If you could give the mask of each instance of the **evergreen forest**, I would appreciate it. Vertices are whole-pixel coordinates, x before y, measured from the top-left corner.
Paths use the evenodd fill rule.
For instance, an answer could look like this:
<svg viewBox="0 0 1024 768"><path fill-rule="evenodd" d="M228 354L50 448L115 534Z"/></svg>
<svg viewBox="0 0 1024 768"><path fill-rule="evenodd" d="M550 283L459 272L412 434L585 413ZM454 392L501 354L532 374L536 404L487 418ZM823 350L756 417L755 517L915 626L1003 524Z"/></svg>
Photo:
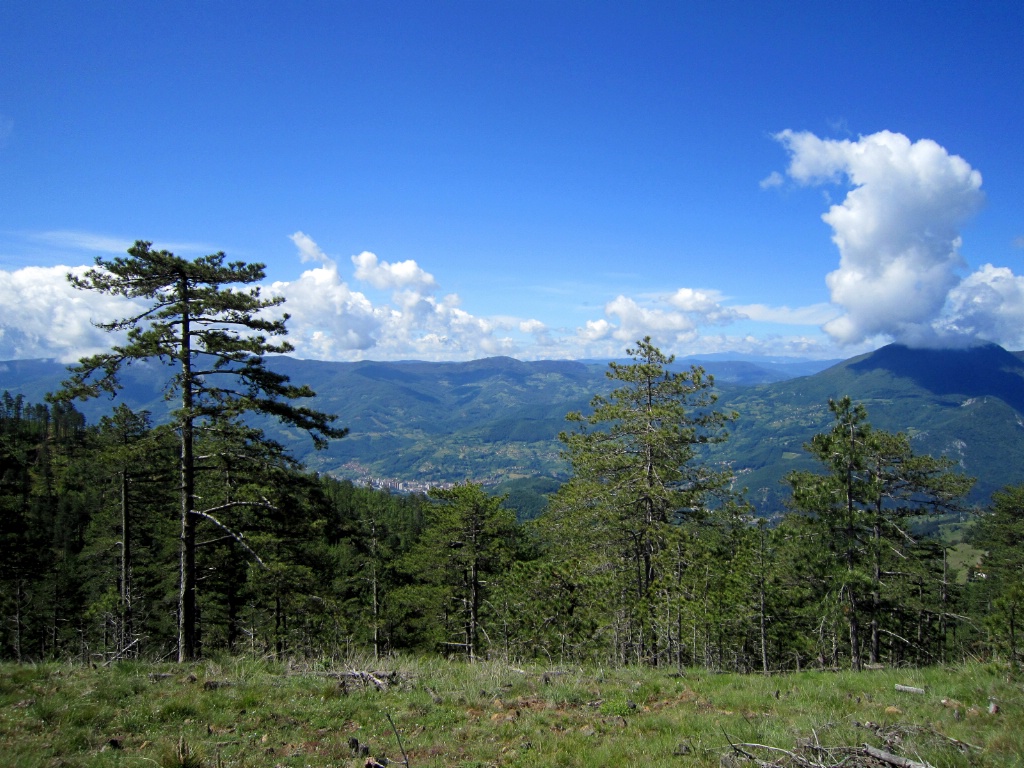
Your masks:
<svg viewBox="0 0 1024 768"><path fill-rule="evenodd" d="M263 658L381 656L400 652L454 657L757 671L937 664L980 658L1020 663L1024 585L1024 486L1003 488L983 510L966 506L972 482L951 459L915 453L908 436L873 428L866 407L846 397L828 401L832 424L803 447L816 467L787 475L788 512L767 522L714 451L739 415L719 407L713 381L699 366L679 371L650 338L639 340L607 371L610 387L582 411L569 413L560 439L571 473L538 513L473 482L436 487L426 494L396 495L309 471L255 425L254 417L278 420L308 435L316 448L345 437L344 414L323 414L306 406L313 392L264 366L264 356L286 352L285 314L270 320L280 302L259 296L262 266L225 261L222 253L189 262L139 241L126 257L98 263L75 287L132 298L143 309L106 327L122 341L72 367L62 389L38 403L4 392L0 409L0 658L17 661L76 660L100 664L129 658L185 661L222 652ZM175 407L168 421L117 403L118 377L124 366L146 358L167 363L166 394ZM114 396L111 413L90 424L75 405L84 399ZM970 517L966 544L954 549L937 521Z"/></svg>

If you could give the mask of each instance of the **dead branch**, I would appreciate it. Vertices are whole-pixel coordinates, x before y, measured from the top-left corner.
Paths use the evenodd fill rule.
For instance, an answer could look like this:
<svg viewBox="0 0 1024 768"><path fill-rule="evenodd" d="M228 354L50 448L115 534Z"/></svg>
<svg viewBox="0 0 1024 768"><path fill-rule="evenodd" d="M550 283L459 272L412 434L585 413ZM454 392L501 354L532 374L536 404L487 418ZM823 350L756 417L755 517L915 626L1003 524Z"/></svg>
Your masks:
<svg viewBox="0 0 1024 768"><path fill-rule="evenodd" d="M362 682L364 686L368 683L373 685L379 691L386 692L390 686L398 677L397 673L372 672L357 670L352 670L341 674L331 674L332 677L338 677L342 679L353 679Z"/></svg>
<svg viewBox="0 0 1024 768"><path fill-rule="evenodd" d="M120 650L103 664L104 667L108 666L112 663L120 660L125 657L129 650L137 644L141 638L137 638L131 642L131 643Z"/></svg>
<svg viewBox="0 0 1024 768"><path fill-rule="evenodd" d="M894 766L898 768L933 768L930 764L916 761L901 757L870 746L865 743L862 747L865 754L875 759Z"/></svg>
<svg viewBox="0 0 1024 768"><path fill-rule="evenodd" d="M895 685L895 690L908 693L920 694L922 695L926 693L925 689L917 687L898 684Z"/></svg>
<svg viewBox="0 0 1024 768"><path fill-rule="evenodd" d="M397 740L399 748L403 756L403 762L406 768L409 768L409 758L404 748L401 737L389 712L385 711L386 717L392 728Z"/></svg>
<svg viewBox="0 0 1024 768"><path fill-rule="evenodd" d="M196 510L192 510L191 513L199 517L209 520L226 532L245 549L249 552L259 565L265 569L269 568L266 564L244 539L242 535L229 528L208 512ZM244 505L249 506L251 505L260 506L264 505L239 502L237 505ZM215 509L223 508L231 505L224 505Z"/></svg>

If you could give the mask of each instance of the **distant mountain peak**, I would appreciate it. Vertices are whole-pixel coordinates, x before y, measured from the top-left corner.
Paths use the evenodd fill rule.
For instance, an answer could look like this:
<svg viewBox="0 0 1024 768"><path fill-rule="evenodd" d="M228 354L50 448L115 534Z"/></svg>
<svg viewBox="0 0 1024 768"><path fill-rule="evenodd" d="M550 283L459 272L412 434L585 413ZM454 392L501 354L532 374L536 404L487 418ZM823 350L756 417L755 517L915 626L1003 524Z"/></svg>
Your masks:
<svg viewBox="0 0 1024 768"><path fill-rule="evenodd" d="M884 370L895 376L909 379L919 386L935 394L974 397L992 396L999 397L1018 411L1024 413L1024 360L994 343L958 348L914 348L899 344L891 344L839 365L856 374Z"/></svg>

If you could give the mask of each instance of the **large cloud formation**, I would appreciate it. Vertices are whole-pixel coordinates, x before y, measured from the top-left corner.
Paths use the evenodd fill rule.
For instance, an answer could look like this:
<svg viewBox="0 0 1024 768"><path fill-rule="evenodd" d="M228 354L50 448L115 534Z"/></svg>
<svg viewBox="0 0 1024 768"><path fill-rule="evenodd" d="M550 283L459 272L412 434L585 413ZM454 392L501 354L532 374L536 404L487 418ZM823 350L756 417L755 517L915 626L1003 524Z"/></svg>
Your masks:
<svg viewBox="0 0 1024 768"><path fill-rule="evenodd" d="M302 273L297 280L276 282L269 287L270 294L286 297L289 315L290 339L300 357L334 360L358 359L370 355L379 359L409 358L441 360L516 353L519 349L518 335L544 336L544 325L536 320L478 318L462 309L457 294L436 296L437 280L412 260L390 263L367 251L351 257L355 280L377 290L390 292L385 301L374 302L365 292L352 288L339 272L338 262L323 252L309 235L298 231L291 236L303 262L315 262L319 265Z"/></svg>
<svg viewBox="0 0 1024 768"><path fill-rule="evenodd" d="M810 133L786 131L776 136L791 154L788 175L801 184L818 184L846 180L852 186L842 203L832 205L822 218L833 228L833 240L840 251L840 267L825 278L833 300L845 313L823 325L827 333L840 342L849 345L884 335L907 343L934 343L942 337L965 332L946 309L952 291L962 285L960 275L966 264L960 254L960 227L979 209L983 201L981 173L930 139L912 142L902 134L884 131L853 140L824 140Z"/></svg>
<svg viewBox="0 0 1024 768"><path fill-rule="evenodd" d="M681 288L672 293L635 297L620 295L604 303L602 315L578 328L556 328L534 317L476 316L462 307L458 294L441 294L437 280L413 260L388 262L367 251L350 257L350 270L343 271L346 261L332 258L304 231L289 236L305 269L295 279L274 281L262 287L266 295L285 298L290 340L298 357L325 360L392 359L455 360L509 354L527 359L616 356L633 341L650 333L669 348L700 341L702 327L729 323L746 315L727 307L718 291ZM0 315L0 359L55 358L68 363L124 340L100 330L95 324L130 315L142 308L117 297L74 289L66 279L68 272L83 274L87 266L28 267L0 274L0 305L12 309ZM79 233L44 233L45 242L60 248L117 253L124 247L118 239Z"/></svg>
<svg viewBox="0 0 1024 768"><path fill-rule="evenodd" d="M982 206L981 173L931 140L912 141L900 134L886 131L852 140L827 140L805 132L784 131L776 136L789 153L788 178L802 185L844 184L847 194L823 215L839 251L839 267L825 277L832 302L792 308L753 303L739 306L718 290L683 287L630 296L608 292L599 311L564 328L534 318L475 315L463 308L459 295L442 293L437 279L413 260L389 262L366 250L343 261L327 255L309 235L299 231L290 236L300 261L307 265L297 278L264 285L265 292L286 298L290 335L298 357L328 360L389 359L457 360L499 355L547 359L615 356L637 339L649 334L669 351L706 352L729 350L749 353L838 356L834 343L868 348L892 339L913 344L948 344L987 339L1011 348L1024 348L1024 280L1007 268L985 264L970 274L961 252L960 228ZM117 342L91 324L131 314L121 299L72 289L65 276L86 267L58 267L0 271L0 305L10 310L0 315L0 358L53 357L69 362ZM34 237L60 250L118 252L125 246L118 239L78 232L48 232ZM776 172L761 184L766 189L780 187L785 178ZM740 326L733 335L708 333L711 327ZM807 328L791 335L784 326ZM575 311L588 311L583 297Z"/></svg>
<svg viewBox="0 0 1024 768"><path fill-rule="evenodd" d="M131 313L136 306L120 298L76 290L67 280L67 274L72 273L82 276L88 268L84 266L73 267L56 266L52 267L28 267L10 272L0 270L0 305L4 310L0 315L0 359L55 358L62 362L71 363L87 355L96 354L109 348L112 340L110 335L93 324L93 318L114 319Z"/></svg>
<svg viewBox="0 0 1024 768"><path fill-rule="evenodd" d="M669 295L650 297L643 300L620 295L606 304L604 308L605 318L587 321L585 326L576 330L580 344L591 345L603 341L614 342L609 346L602 347L602 354L616 355L619 349L646 335L651 335L670 348L691 343L698 339L701 327L713 325L726 325L745 316L741 313L724 305L722 296L718 291L693 289L683 287Z"/></svg>
<svg viewBox="0 0 1024 768"><path fill-rule="evenodd" d="M751 335L707 335L707 329L746 320L786 325L815 325L828 318L829 306L794 310L756 305L729 307L725 296L716 290L679 288L669 292L634 296L618 295L605 302L598 314L577 327L558 327L530 317L475 315L462 307L458 294L441 294L437 280L413 260L387 262L366 251L341 261L326 254L311 236L298 231L289 237L304 268L296 279L274 281L263 286L266 295L285 297L290 340L298 357L325 360L395 359L456 360L507 354L525 359L556 359L617 356L634 341L649 334L668 350L698 352L732 349L748 353L824 355L820 342L803 336L758 338ZM66 279L67 272L83 273L87 266L28 267L0 274L0 305L10 309L0 315L0 359L55 358L68 363L123 341L123 334L112 336L93 325L136 313L140 308L118 297L74 289ZM70 251L120 253L126 246L120 239L78 232L37 234L49 247ZM185 244L191 252L199 246Z"/></svg>

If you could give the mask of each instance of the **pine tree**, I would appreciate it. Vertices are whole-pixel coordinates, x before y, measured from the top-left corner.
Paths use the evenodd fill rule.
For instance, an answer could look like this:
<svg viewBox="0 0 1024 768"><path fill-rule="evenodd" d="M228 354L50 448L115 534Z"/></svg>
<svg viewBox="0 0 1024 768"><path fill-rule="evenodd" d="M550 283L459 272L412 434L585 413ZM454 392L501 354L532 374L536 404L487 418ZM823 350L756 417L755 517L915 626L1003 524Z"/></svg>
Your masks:
<svg viewBox="0 0 1024 768"><path fill-rule="evenodd" d="M834 564L825 577L826 605L840 606L847 626L851 667L861 670L866 652L871 663L880 662L882 633L886 633L909 645L913 641L886 628L884 613L893 614L892 605L886 610L884 590L893 591L905 569L889 567L889 562L901 549L918 544L905 522L909 517L951 511L971 486L974 480L954 471L952 460L914 455L907 436L872 429L864 406L846 397L828 402L835 420L831 431L815 435L806 448L828 470L826 474L794 472L787 477L793 493L793 505L820 535L819 544L832 551Z"/></svg>
<svg viewBox="0 0 1024 768"><path fill-rule="evenodd" d="M971 543L985 551L980 568L981 574L971 585L977 599L984 607L984 619L995 640L995 649L1004 651L1014 669L1019 669L1024 652L1024 485L1006 487L994 494L990 508L971 535Z"/></svg>
<svg viewBox="0 0 1024 768"><path fill-rule="evenodd" d="M165 515L160 514L173 497L174 460L172 434L164 428L152 428L149 411L134 412L122 403L108 416L101 417L91 458L95 482L103 493L102 509L93 510L89 547L94 561L107 561L106 553L117 552L116 563L98 577L97 593L116 595L116 606L112 610L115 627L115 658L138 656L140 649L138 642L145 634L138 625L140 609L146 608L145 595L157 591L158 585L139 581L140 566L151 573L162 564L154 562L146 542L152 538L154 529L164 527Z"/></svg>
<svg viewBox="0 0 1024 768"><path fill-rule="evenodd" d="M51 658L81 650L83 607L81 559L89 513L95 502L87 458L89 434L82 416L71 404L26 404L21 396L14 397L5 393L0 411L0 607L6 639L4 650L16 659Z"/></svg>
<svg viewBox="0 0 1024 768"><path fill-rule="evenodd" d="M508 568L514 556L517 531L514 512L503 507L503 498L490 496L478 484L466 483L450 488L432 488L428 495L434 503L427 509L427 525L418 543L405 558L405 568L416 577L422 586L413 592L425 597L432 613L432 633L439 645L449 650L458 650L472 660L478 658L487 643L484 624L485 604L492 589L494 578Z"/></svg>
<svg viewBox="0 0 1024 768"><path fill-rule="evenodd" d="M618 571L621 626L615 631L624 641L625 654L654 663L660 652L647 605L656 581L663 575L657 564L670 526L702 516L711 499L727 487L730 473L697 462L699 446L725 439L725 427L736 415L714 409L713 379L697 366L681 373L668 370L675 356L666 356L646 337L626 352L634 360L631 364L610 363L608 378L621 384L606 395L593 397L590 416L577 412L566 415L576 430L560 434L573 475L551 501L550 524L554 534L563 536L562 546L597 554ZM593 541L579 541L582 535Z"/></svg>
<svg viewBox="0 0 1024 768"><path fill-rule="evenodd" d="M290 384L287 377L267 369L263 355L292 351L290 343L270 340L284 335L287 316L270 320L266 312L282 303L281 298L263 299L258 287L242 288L264 278L263 264L227 263L222 252L189 261L166 251L151 249L151 243L138 240L126 256L108 260L96 258L96 267L81 277L69 275L70 282L77 288L126 298L143 304L134 314L98 326L110 332L126 332L126 340L106 352L80 360L58 398L89 398L104 392L114 395L120 386L118 375L123 365L145 359L155 359L177 368L167 385L167 395L178 395L180 406L173 414L180 440L180 567L178 610L178 660L185 661L196 657L196 522L196 433L217 419L231 419L247 412L266 415L309 432L318 448L347 432L332 425L333 417L289 401L314 395L309 388Z"/></svg>

